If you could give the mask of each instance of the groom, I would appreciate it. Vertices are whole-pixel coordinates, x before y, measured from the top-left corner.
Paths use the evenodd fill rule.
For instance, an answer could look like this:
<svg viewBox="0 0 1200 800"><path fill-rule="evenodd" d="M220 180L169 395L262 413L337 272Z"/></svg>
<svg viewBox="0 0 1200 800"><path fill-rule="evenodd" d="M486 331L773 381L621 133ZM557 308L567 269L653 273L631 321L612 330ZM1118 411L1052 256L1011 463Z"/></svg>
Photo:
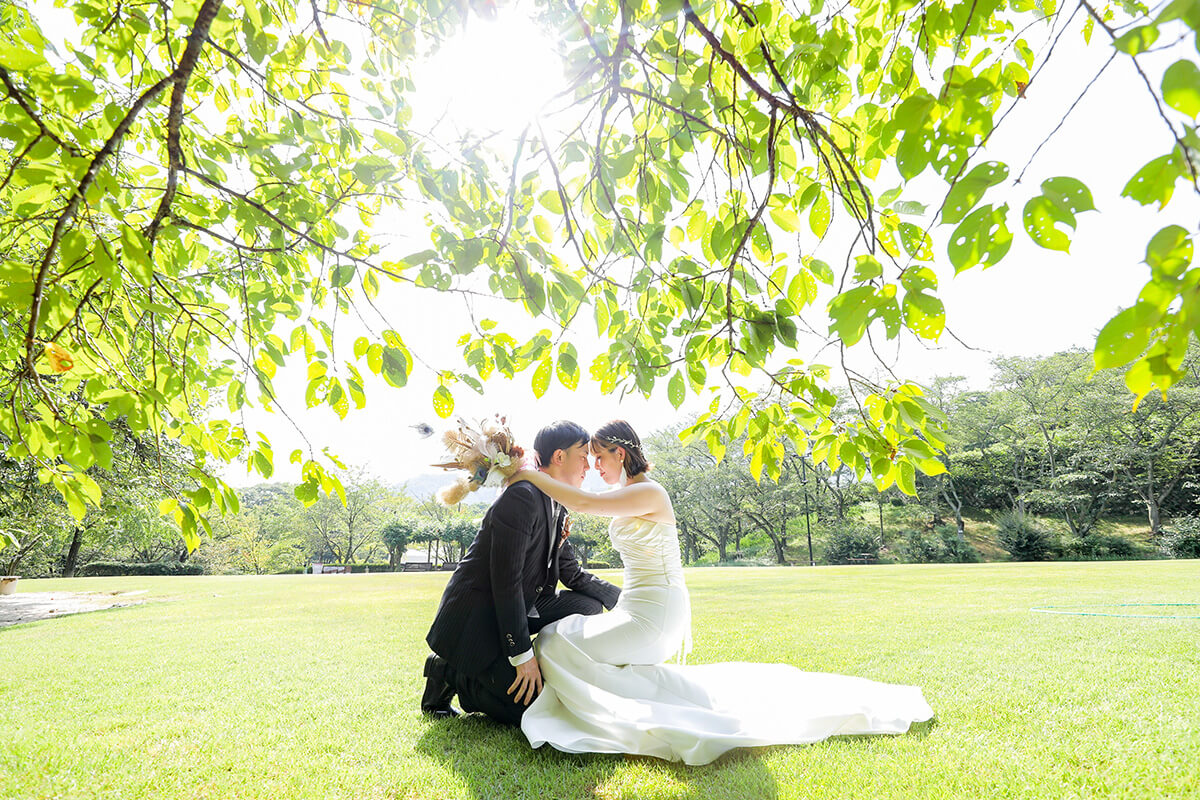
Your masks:
<svg viewBox="0 0 1200 800"><path fill-rule="evenodd" d="M449 702L456 693L465 711L480 711L501 722L518 725L525 708L541 689L542 681L530 636L552 622L572 614L595 614L616 604L620 588L582 570L570 547L563 546L565 509L526 480L508 487L488 510L479 533L447 584L427 640L434 653L426 659L424 674L427 681L421 704L423 712L440 716L456 715ZM589 433L574 422L560 421L543 428L533 441L540 469L556 479L580 488L587 471ZM569 591L556 592L560 580Z"/></svg>

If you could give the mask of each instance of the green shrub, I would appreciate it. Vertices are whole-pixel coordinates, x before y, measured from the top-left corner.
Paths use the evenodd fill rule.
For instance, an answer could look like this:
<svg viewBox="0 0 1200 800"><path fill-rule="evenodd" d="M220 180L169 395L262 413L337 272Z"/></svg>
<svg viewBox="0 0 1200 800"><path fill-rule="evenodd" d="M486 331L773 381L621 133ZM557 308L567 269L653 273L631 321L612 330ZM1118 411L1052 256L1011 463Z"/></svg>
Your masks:
<svg viewBox="0 0 1200 800"><path fill-rule="evenodd" d="M950 525L939 528L946 550L946 563L978 563L983 559L977 549L965 540L958 537L956 526Z"/></svg>
<svg viewBox="0 0 1200 800"><path fill-rule="evenodd" d="M981 559L978 551L966 541L958 538L956 525L942 525L933 530L912 530L905 532L900 548L903 559L910 563L978 563Z"/></svg>
<svg viewBox="0 0 1200 800"><path fill-rule="evenodd" d="M387 562L381 563L355 564L349 565L351 574L357 574L369 572L390 572L394 570ZM340 564L325 563L324 567L342 567L347 565ZM299 571L311 573L311 565Z"/></svg>
<svg viewBox="0 0 1200 800"><path fill-rule="evenodd" d="M824 553L824 562L832 564L848 564L852 558L867 556L878 558L880 546L880 542L874 529L863 525L850 525L833 530L827 541Z"/></svg>
<svg viewBox="0 0 1200 800"><path fill-rule="evenodd" d="M1027 515L1015 511L999 514L995 520L998 531L997 538L1001 546L1010 553L1014 561L1041 561L1053 559L1057 554L1058 548L1054 538L1050 533L1036 524L1032 518Z"/></svg>
<svg viewBox="0 0 1200 800"><path fill-rule="evenodd" d="M1159 545L1161 551L1170 558L1193 559L1200 558L1200 517L1185 517L1176 520L1168 527L1164 529Z"/></svg>
<svg viewBox="0 0 1200 800"><path fill-rule="evenodd" d="M909 563L939 563L945 561L946 555L946 547L941 537L929 530L910 530L905 532L900 547L902 558Z"/></svg>
<svg viewBox="0 0 1200 800"><path fill-rule="evenodd" d="M1126 560L1144 557L1144 552L1135 543L1124 537L1120 536L1095 533L1087 537L1073 539L1064 546L1064 557L1073 560Z"/></svg>
<svg viewBox="0 0 1200 800"><path fill-rule="evenodd" d="M166 576L199 575L204 574L204 567L197 563L172 561L143 563L135 562L98 561L83 565L77 573L84 577L145 576Z"/></svg>

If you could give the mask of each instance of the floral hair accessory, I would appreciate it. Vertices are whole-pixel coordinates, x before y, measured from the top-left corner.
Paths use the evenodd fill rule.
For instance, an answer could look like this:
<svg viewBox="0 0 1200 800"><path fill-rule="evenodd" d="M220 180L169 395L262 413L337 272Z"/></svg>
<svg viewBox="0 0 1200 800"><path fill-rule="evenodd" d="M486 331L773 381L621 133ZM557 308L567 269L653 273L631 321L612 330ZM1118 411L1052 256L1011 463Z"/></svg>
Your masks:
<svg viewBox="0 0 1200 800"><path fill-rule="evenodd" d="M613 444L622 446L628 449L632 449L640 452L641 448L640 445L625 439L618 437L606 437L602 436L598 439L609 442Z"/></svg>
<svg viewBox="0 0 1200 800"><path fill-rule="evenodd" d="M437 500L446 506L457 505L471 492L483 486L499 486L521 468L524 455L524 449L517 445L504 417L496 415L491 419L482 420L475 428L460 418L456 430L447 431L443 436L450 460L432 466L450 470L461 470L466 472L453 484L437 491Z"/></svg>

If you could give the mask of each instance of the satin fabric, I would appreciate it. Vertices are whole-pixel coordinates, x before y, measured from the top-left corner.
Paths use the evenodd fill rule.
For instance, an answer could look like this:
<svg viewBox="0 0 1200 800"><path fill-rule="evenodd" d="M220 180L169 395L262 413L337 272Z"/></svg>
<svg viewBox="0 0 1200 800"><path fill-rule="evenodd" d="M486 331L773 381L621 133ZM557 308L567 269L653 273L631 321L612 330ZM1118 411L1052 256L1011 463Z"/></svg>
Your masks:
<svg viewBox="0 0 1200 800"><path fill-rule="evenodd" d="M683 656L690 647L691 614L675 526L633 518L618 518L610 525L610 536L625 565L624 585L615 609L605 615L568 617L544 628L533 645L546 686L522 717L522 730L534 748L547 744L564 751L638 754L691 764L707 764L732 748L752 746L811 743L834 735L900 733L933 715L919 688L881 683L860 678L802 671L789 665L734 662L706 665L668 664L666 660Z"/></svg>

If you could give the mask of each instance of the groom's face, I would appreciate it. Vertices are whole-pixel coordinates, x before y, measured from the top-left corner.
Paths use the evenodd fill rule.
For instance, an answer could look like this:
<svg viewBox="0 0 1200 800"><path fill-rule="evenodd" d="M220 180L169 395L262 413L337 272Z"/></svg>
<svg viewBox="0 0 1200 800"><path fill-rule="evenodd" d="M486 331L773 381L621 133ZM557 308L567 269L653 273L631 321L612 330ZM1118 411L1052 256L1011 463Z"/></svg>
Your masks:
<svg viewBox="0 0 1200 800"><path fill-rule="evenodd" d="M562 454L562 460L559 466L559 474L554 477L577 488L581 487L589 467L589 444L585 442L573 446L565 450L557 451Z"/></svg>

